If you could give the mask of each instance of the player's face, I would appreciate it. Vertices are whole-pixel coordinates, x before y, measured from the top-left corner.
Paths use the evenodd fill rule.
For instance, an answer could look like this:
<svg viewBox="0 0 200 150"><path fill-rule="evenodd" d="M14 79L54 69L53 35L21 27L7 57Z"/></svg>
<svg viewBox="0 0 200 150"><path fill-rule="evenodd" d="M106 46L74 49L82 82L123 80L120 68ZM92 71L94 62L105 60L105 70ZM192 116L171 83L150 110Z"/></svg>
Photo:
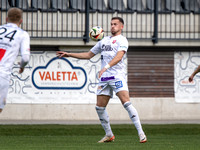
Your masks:
<svg viewBox="0 0 200 150"><path fill-rule="evenodd" d="M115 36L121 34L122 28L123 30L123 24L117 19L115 19L111 21L111 32L113 36Z"/></svg>

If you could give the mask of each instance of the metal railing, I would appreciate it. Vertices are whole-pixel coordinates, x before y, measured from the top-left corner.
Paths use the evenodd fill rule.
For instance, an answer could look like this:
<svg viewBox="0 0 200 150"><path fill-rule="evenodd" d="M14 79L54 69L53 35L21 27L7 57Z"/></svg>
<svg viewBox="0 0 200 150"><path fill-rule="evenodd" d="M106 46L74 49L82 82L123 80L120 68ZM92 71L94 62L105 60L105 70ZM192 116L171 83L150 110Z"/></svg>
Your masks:
<svg viewBox="0 0 200 150"><path fill-rule="evenodd" d="M11 7L18 7L24 10L23 21L21 27L29 33L32 38L59 38L82 39L87 43L89 40L88 32L92 26L101 26L104 30L107 36L110 34L110 21L113 16L119 16L123 18L125 23L125 26L123 30L123 35L130 39L146 39L151 40L155 43L157 43L159 39L174 40L200 40L200 5L199 0L0 0L0 24L6 23L7 10Z"/></svg>

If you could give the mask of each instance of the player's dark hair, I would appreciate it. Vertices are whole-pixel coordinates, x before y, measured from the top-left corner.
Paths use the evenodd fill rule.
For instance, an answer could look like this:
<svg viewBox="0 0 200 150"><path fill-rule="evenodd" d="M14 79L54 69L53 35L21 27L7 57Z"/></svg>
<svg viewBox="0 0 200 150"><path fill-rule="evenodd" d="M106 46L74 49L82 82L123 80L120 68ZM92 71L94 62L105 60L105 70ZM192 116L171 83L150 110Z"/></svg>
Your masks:
<svg viewBox="0 0 200 150"><path fill-rule="evenodd" d="M110 20L114 20L116 19L119 20L124 26L124 20L120 17L114 17Z"/></svg>

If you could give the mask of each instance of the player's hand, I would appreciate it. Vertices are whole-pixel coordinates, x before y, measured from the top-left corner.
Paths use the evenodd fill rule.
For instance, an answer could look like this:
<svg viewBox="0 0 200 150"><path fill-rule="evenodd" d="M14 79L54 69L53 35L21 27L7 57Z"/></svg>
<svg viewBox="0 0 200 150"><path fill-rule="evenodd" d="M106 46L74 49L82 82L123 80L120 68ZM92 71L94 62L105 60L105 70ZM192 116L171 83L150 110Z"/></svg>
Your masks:
<svg viewBox="0 0 200 150"><path fill-rule="evenodd" d="M19 71L20 75L22 72L23 74L24 68L20 68Z"/></svg>
<svg viewBox="0 0 200 150"><path fill-rule="evenodd" d="M191 75L188 80L190 81L188 82L192 82L194 77L195 76Z"/></svg>
<svg viewBox="0 0 200 150"><path fill-rule="evenodd" d="M104 68L99 72L99 79L101 77L103 73L108 69Z"/></svg>
<svg viewBox="0 0 200 150"><path fill-rule="evenodd" d="M61 58L62 57L70 57L69 54L69 53L61 51L57 51L59 52L56 52L57 57Z"/></svg>
<svg viewBox="0 0 200 150"><path fill-rule="evenodd" d="M20 74L23 73L24 70L25 69L20 67L19 72ZM18 65L20 65L20 62L18 62Z"/></svg>

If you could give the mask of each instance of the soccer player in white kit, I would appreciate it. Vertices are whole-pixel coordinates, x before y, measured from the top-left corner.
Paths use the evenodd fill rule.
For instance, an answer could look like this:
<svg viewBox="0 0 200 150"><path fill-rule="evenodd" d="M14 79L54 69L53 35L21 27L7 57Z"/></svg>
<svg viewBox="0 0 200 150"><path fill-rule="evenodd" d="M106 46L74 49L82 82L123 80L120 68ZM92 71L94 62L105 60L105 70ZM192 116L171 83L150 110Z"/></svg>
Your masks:
<svg viewBox="0 0 200 150"><path fill-rule="evenodd" d="M7 24L0 26L0 111L1 113L6 103L6 99L8 91L10 78L13 65L13 64L17 57L19 52L19 50L22 58L22 60L21 58L19 73L21 73L24 71L24 67L25 67L29 60L30 54L30 38L27 32L23 30L19 27L22 22L22 10L18 8L13 7L8 10L7 19L6 17Z"/></svg>
<svg viewBox="0 0 200 150"><path fill-rule="evenodd" d="M145 143L147 140L146 136L142 128L138 114L136 110L133 106L130 101L127 83L125 73L126 65L124 62L128 48L128 42L125 37L120 34L124 26L124 22L122 18L118 17L113 17L111 20L111 30L112 36L105 37L94 46L89 52L81 53L77 53L57 52L57 57L72 57L82 59L88 59L92 58L95 54L101 53L101 70L99 73L100 83L99 81L97 92L97 97L96 110L100 120L101 124L104 129L106 134L98 143L110 142L114 141L115 137L111 129L108 115L106 111L106 107L110 99L113 95L113 90L121 101L121 102L128 113L130 118L134 124L138 132L140 143Z"/></svg>

